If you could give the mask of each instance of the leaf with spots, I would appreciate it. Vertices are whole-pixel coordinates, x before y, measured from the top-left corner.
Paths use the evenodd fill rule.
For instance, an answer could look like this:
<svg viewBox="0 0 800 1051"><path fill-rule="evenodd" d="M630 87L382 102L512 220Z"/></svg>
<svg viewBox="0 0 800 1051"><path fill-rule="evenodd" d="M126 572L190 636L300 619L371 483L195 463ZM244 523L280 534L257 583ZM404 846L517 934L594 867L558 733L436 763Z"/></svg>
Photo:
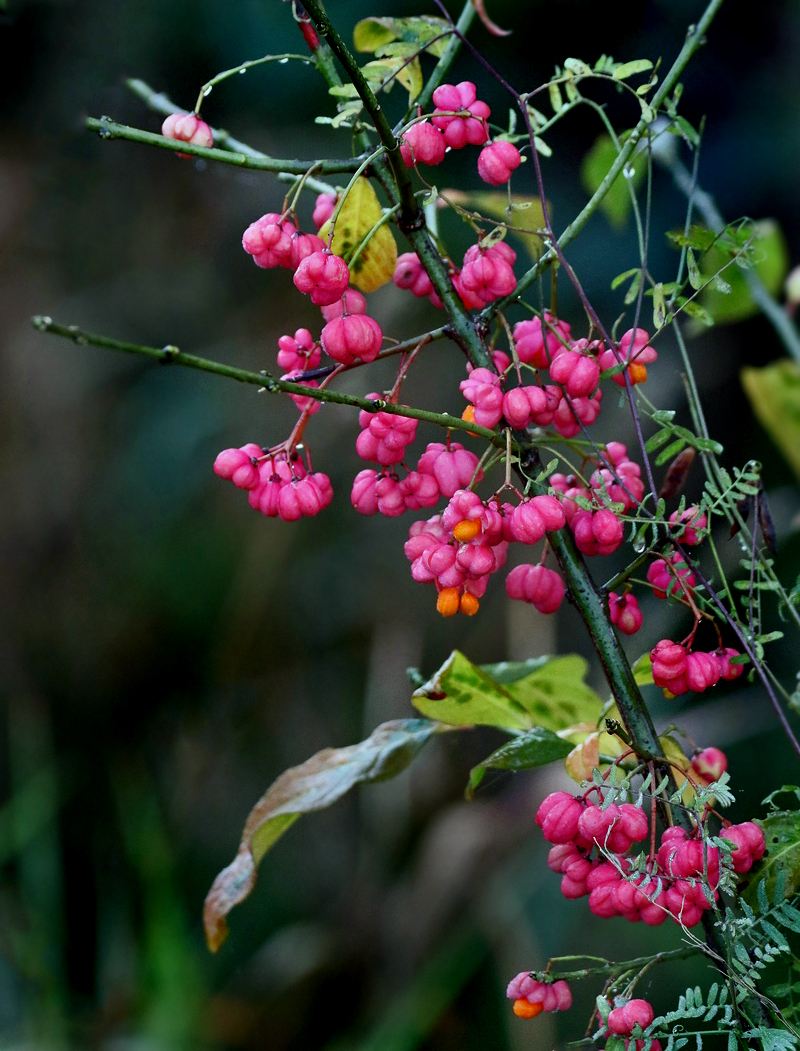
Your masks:
<svg viewBox="0 0 800 1051"><path fill-rule="evenodd" d="M423 714L452 725L490 725L500 728L525 730L537 727L556 732L583 722L596 722L603 706L600 696L583 682L587 667L586 661L576 655L540 659L532 671L510 680L504 672L507 666L490 665L484 668L474 664L458 651L454 652L432 678L413 694L413 703Z"/></svg>

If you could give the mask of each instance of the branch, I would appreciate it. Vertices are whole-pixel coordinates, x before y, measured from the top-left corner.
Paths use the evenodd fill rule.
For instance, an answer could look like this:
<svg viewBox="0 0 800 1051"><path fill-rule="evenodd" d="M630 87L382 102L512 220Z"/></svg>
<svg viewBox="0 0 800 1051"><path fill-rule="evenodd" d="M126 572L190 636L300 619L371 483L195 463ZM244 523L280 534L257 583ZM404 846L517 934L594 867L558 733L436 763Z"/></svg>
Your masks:
<svg viewBox="0 0 800 1051"><path fill-rule="evenodd" d="M381 183L389 196L393 205L400 205L398 224L420 259L451 320L452 335L465 352L473 365L494 370L492 359L475 322L470 316L453 287L447 267L426 229L424 216L414 193L410 175L403 162L399 143L387 121L381 106L353 56L332 24L320 0L306 0L304 7L319 34L329 46L344 69L348 78L355 87L384 149L389 172L377 173L391 176L394 186L390 186L388 178L381 178Z"/></svg>
<svg viewBox="0 0 800 1051"><path fill-rule="evenodd" d="M104 139L120 138L237 166L242 168L269 171L279 175L287 174L291 176L304 175L311 169L324 173L355 172L362 160L358 158L348 158L323 161L314 161L275 159L249 148L244 152L214 147L203 147L150 132L120 124L105 116L98 119L90 117L86 119L86 127ZM218 133L214 130L215 140Z"/></svg>
<svg viewBox="0 0 800 1051"><path fill-rule="evenodd" d="M297 382L277 379L265 371L253 372L183 352L174 346L154 347L119 340L82 330L77 326L64 326L45 316L34 316L31 323L39 330L69 339L78 344L130 353L151 358L165 365L173 364L204 371L258 387L260 391L300 395L320 401L344 405L374 413L378 411L419 420L484 438L500 448L505 448L505 439L494 431L451 415L389 403L379 399L360 397L330 390L313 388ZM414 348L421 341L417 338L391 349L391 353Z"/></svg>

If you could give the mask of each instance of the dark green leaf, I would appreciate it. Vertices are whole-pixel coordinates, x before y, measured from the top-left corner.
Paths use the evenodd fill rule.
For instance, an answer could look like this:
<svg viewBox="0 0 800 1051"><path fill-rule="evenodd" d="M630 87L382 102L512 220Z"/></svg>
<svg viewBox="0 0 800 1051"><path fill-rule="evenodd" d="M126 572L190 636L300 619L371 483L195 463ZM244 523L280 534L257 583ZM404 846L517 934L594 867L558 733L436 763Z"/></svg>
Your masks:
<svg viewBox="0 0 800 1051"><path fill-rule="evenodd" d="M483 778L487 768L514 771L521 771L548 764L564 758L574 748L571 743L563 740L550 731L540 727L536 727L530 731L520 735L496 750L480 764L472 769L470 776L469 789L474 790Z"/></svg>

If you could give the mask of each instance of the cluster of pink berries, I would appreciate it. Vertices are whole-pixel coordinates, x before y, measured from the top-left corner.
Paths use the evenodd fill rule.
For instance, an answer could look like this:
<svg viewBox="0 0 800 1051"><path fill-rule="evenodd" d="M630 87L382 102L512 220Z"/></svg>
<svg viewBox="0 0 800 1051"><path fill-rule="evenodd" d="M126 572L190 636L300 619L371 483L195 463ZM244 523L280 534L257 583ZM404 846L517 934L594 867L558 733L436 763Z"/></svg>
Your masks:
<svg viewBox="0 0 800 1051"><path fill-rule="evenodd" d="M657 926L669 916L685 927L695 926L717 898L721 863L720 849L704 842L700 825L690 832L676 825L663 830L658 848L648 854L644 873L634 867L630 854L631 846L651 836L651 817L643 809L628 803L599 806L563 791L548 795L537 810L536 822L552 846L547 861L552 871L562 874L561 890L570 900L588 895L590 911L600 917L622 916L627 919ZM732 844L731 864L735 873L746 873L765 852L764 832L753 821L725 827L720 835Z"/></svg>
<svg viewBox="0 0 800 1051"><path fill-rule="evenodd" d="M481 309L489 303L511 293L517 285L513 269L516 258L516 252L503 241L490 246L474 245L466 251L461 270L449 263L452 284L467 309ZM418 298L428 298L438 308L442 308L442 302L416 253L408 252L400 255L396 262L393 279L396 286L409 291Z"/></svg>
<svg viewBox="0 0 800 1051"><path fill-rule="evenodd" d="M437 608L442 615L449 616L459 611L471 615L478 611L478 601L485 593L489 578L505 564L509 543L536 544L548 533L563 528L566 520L561 504L554 496L542 495L524 499L516 506L506 502L501 504L496 496L485 503L471 490L457 489L442 514L412 524L405 552L411 563L412 578L419 582L435 584L438 592ZM541 565L524 564L512 570L505 581L508 597L532 603L542 613L554 613L564 597L564 583L557 573Z"/></svg>
<svg viewBox="0 0 800 1051"><path fill-rule="evenodd" d="M292 220L276 213L267 213L248 227L243 236L243 247L259 266L266 269L280 267L292 270L294 285L322 310L327 323L323 328L320 337L321 348L334 361L343 365L350 365L357 361L369 363L379 355L383 341L383 333L377 322L366 313L366 303L362 295L349 287L351 276L347 263L328 249L318 235L300 232Z"/></svg>
<svg viewBox="0 0 800 1051"><path fill-rule="evenodd" d="M413 440L415 429L407 426L417 421L379 411L374 417L364 411L359 416L363 429L357 440L357 450L364 459L372 460L382 465L382 471L367 469L357 474L351 493L351 501L355 509L366 516L378 513L394 518L405 511L433 507L443 497L449 499L459 490L467 487L482 477L477 456L456 442L430 443L420 458L416 470L407 471L402 479L396 471L408 443ZM407 439L399 457L391 446ZM395 435L388 446L380 435Z"/></svg>
<svg viewBox="0 0 800 1051"><path fill-rule="evenodd" d="M442 162L448 149L457 150L469 145L483 146L477 162L478 173L483 180L491 185L502 185L508 182L512 173L521 164L520 151L509 140L496 140L490 144L488 122L490 107L478 99L475 83L465 81L456 85L442 84L433 92L434 113L430 119L416 121L404 132L401 142L401 154L406 167L415 167L419 164L434 166Z"/></svg>
<svg viewBox="0 0 800 1051"><path fill-rule="evenodd" d="M745 667L740 663L732 663L732 658L740 656L739 650L729 647L721 647L711 652L687 651L685 646L662 638L650 652L654 682L674 696L682 695L688 691L701 692L717 684L720 679L731 681L742 675Z"/></svg>
<svg viewBox="0 0 800 1051"><path fill-rule="evenodd" d="M217 475L232 482L237 487L248 491L250 506L269 517L278 517L285 521L295 521L304 516L314 516L331 502L333 492L329 477L321 472L309 473L299 454L282 449L265 451L252 442L240 448L223 450L217 457L213 468Z"/></svg>
<svg viewBox="0 0 800 1051"><path fill-rule="evenodd" d="M513 1001L513 1011L518 1017L526 1019L534 1018L544 1011L553 1011L568 1010L572 1005L572 993L566 981L560 980L550 983L537 980L528 972L521 972L509 982L506 996Z"/></svg>

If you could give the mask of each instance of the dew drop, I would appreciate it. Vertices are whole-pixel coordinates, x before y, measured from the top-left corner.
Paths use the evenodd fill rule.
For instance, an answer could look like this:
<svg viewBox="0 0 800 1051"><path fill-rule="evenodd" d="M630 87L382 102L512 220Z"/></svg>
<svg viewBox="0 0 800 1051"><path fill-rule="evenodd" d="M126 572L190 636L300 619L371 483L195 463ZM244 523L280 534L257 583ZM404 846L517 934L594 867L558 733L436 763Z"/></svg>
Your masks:
<svg viewBox="0 0 800 1051"><path fill-rule="evenodd" d="M238 71L240 75L242 75L246 73L248 71L244 68L243 68Z"/></svg>
<svg viewBox="0 0 800 1051"><path fill-rule="evenodd" d="M279 64L287 64L289 60L287 59L289 58L283 58L279 60Z"/></svg>
<svg viewBox="0 0 800 1051"><path fill-rule="evenodd" d="M625 178L629 180L634 178L635 174L635 169L630 165L626 165L623 170L623 174Z"/></svg>
<svg viewBox="0 0 800 1051"><path fill-rule="evenodd" d="M646 545L644 536L637 536L633 543L633 547L636 553L642 553L645 549Z"/></svg>
<svg viewBox="0 0 800 1051"><path fill-rule="evenodd" d="M203 97L206 97L211 94L211 93L213 89L213 85L207 85L203 90Z"/></svg>

